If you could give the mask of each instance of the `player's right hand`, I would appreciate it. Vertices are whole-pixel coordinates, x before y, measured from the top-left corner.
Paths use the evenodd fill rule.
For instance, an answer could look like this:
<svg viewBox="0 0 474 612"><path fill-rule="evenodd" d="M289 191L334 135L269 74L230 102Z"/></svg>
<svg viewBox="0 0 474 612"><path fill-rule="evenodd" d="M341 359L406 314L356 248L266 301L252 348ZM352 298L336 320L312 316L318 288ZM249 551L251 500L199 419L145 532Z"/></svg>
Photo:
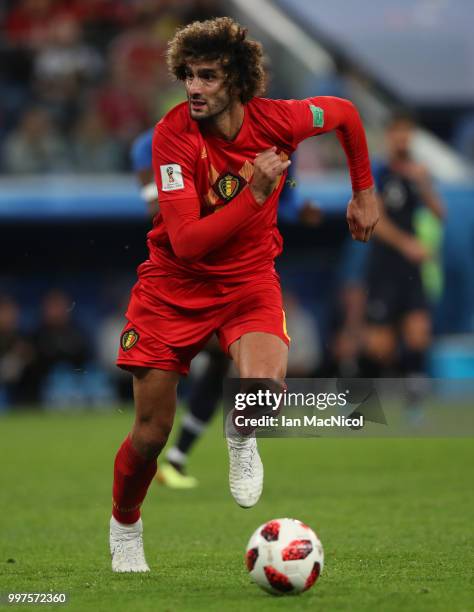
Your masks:
<svg viewBox="0 0 474 612"><path fill-rule="evenodd" d="M249 186L258 204L263 205L273 190L277 179L291 164L291 160L282 161L276 152L277 148L274 146L269 149L264 151L256 156L254 163L254 172L250 186Z"/></svg>

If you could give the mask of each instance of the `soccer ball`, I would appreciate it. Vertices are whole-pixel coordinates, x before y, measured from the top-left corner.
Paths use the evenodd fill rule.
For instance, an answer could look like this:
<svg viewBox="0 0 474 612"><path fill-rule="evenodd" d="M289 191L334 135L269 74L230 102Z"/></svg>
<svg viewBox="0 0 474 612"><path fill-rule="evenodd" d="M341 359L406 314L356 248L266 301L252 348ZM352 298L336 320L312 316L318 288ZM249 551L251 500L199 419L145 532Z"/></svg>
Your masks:
<svg viewBox="0 0 474 612"><path fill-rule="evenodd" d="M324 558L323 548L320 541L314 531L299 520L286 518L272 520L258 527L249 540L246 551L246 564L252 578L260 587L272 594L297 594L307 590L313 586L323 570Z"/></svg>

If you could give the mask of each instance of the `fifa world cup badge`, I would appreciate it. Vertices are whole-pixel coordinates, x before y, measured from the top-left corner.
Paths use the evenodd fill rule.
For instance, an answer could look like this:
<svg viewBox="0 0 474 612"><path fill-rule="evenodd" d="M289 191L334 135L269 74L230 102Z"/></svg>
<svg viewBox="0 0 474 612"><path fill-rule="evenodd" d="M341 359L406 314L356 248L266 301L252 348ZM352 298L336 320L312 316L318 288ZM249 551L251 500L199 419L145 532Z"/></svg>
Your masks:
<svg viewBox="0 0 474 612"><path fill-rule="evenodd" d="M184 189L184 182L181 165L177 164L170 164L172 163L160 166L160 170L162 186L162 191L171 191L180 189Z"/></svg>

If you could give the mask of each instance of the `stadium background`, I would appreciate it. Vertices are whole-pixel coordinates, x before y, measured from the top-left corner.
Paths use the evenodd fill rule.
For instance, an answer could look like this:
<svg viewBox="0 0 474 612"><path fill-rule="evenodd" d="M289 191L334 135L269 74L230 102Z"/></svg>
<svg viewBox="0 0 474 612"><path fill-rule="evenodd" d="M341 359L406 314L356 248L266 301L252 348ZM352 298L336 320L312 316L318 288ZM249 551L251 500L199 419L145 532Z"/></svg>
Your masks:
<svg viewBox="0 0 474 612"><path fill-rule="evenodd" d="M146 256L145 236L150 224L128 156L133 139L182 98L182 87L169 81L162 53L177 24L223 14L235 15L265 47L268 56L269 96L286 98L331 94L353 99L362 113L373 157L383 154L382 127L392 108L405 107L416 113L420 129L416 141L417 155L429 166L449 212L443 231L427 216L418 219L421 233L440 250L425 274L432 301L436 337L430 352L429 374L441 378L474 378L474 45L470 31L474 10L470 0L408 0L369 2L275 0L182 0L3 0L0 4L1 33L0 120L0 398L2 459L2 517L11 516L10 530L2 531L0 562L12 563L10 586L91 589L97 609L119 608L119 600L133 609L154 609L155 585L141 582L143 606L134 605L137 592L131 582L109 583L101 533L89 531L108 512L110 466L114 450L129 425L130 412L120 407L129 400L130 380L121 377L113 364L127 298L138 265ZM177 495L166 491L147 502L152 547L163 548L172 560L161 569L174 596L166 609L186 609L190 591L202 597L195 605L215 610L237 584L247 599L226 601L228 609L254 608L239 556L247 534L273 513L295 515L314 525L311 508L317 507L324 542L330 542L327 583L321 582L323 602L332 609L426 609L391 589L389 602L383 587L388 575L406 585L414 571L433 609L469 609L468 598L455 608L467 548L469 471L461 468L473 460L469 449L462 441L427 441L413 448L410 441L368 441L362 453L354 443L323 441L317 450L319 498L299 484L313 476L310 441L284 441L291 459L282 464L278 448L264 444L269 475L261 508L242 519L238 509L229 509L223 451L216 425L196 452L194 467L204 487L189 500L202 530L197 533ZM297 158L293 205L281 213L281 229L287 246L278 264L286 294L289 330L294 340L289 375L308 376L324 371L344 287L360 283L364 246L351 243L344 216L350 192L344 160L335 138L331 135L303 144ZM438 536L430 557L425 547L430 527ZM360 579L361 566L372 576L370 586ZM100 580L91 576L90 559L97 564ZM397 483L389 490L384 477L388 472ZM442 556L442 577L433 569ZM395 545L390 530L402 530ZM160 534L164 528L170 539L163 545ZM269 603L258 598L256 605L261 611ZM37 416L23 409L44 408ZM229 530L229 520L243 531ZM436 592L433 574L442 588ZM182 549L182 536L190 550Z"/></svg>
<svg viewBox="0 0 474 612"><path fill-rule="evenodd" d="M174 2L138 0L134 2L41 0L2 3L2 66L0 114L1 162L0 216L2 220L1 261L2 326L26 342L14 357L3 354L0 371L0 404L103 404L126 392L114 368L115 344L136 266L146 257L145 235L150 223L134 177L130 172L130 145L137 135L151 126L182 97L182 87L168 79L163 55L166 43L177 25L230 11L249 25L252 35L264 41L268 57L270 97L301 97L329 93L353 99L361 110L367 129L373 158L383 153L382 126L391 108L403 105L416 113L422 131L417 141L419 153L435 176L449 212L444 234L430 219L420 219L429 240L441 241L439 254L426 272L435 320L436 341L431 352L430 373L436 376L474 376L474 244L474 189L470 172L474 158L473 51L463 13L473 16L469 2L383 2L374 16L367 2L358 3L357 11L349 7L350 31L340 27L341 2L325 7L320 3L289 2ZM293 205L282 211L281 226L287 247L278 264L287 294L290 333L294 339L289 375L310 375L324 369L341 288L363 280L356 264L367 248L350 245L343 215L350 191L343 156L332 134L303 144L298 155ZM54 355L54 329L44 329L45 296L54 289L65 294L49 299L50 316L71 320L62 340L71 344L62 355ZM17 310L17 323L11 306L6 298L11 298ZM440 73L450 76L446 83L438 78Z"/></svg>

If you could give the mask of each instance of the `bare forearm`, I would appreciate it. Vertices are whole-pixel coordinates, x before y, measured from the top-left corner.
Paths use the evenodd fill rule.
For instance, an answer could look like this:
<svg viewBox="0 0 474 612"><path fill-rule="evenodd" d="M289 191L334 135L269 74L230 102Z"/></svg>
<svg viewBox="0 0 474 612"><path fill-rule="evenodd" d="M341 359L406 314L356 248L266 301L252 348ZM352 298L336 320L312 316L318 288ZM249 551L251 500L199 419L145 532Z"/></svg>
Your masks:
<svg viewBox="0 0 474 612"><path fill-rule="evenodd" d="M407 237L406 233L401 230L397 227L389 220L383 215L379 220L378 226L375 231L377 238L381 240L387 244L397 249L402 241Z"/></svg>
<svg viewBox="0 0 474 612"><path fill-rule="evenodd" d="M382 212L380 222L376 230L376 234L378 238L393 248L405 259L413 264L418 265L430 258L430 253L414 234L403 230L393 223L386 214L383 209L383 203L379 200L379 205Z"/></svg>
<svg viewBox="0 0 474 612"><path fill-rule="evenodd" d="M400 229L393 223L390 220L385 214L382 214L375 230L376 237L384 242L398 251L402 252L402 245L411 235Z"/></svg>
<svg viewBox="0 0 474 612"><path fill-rule="evenodd" d="M440 197L431 184L431 183L420 185L419 194L421 199L427 208L429 208L431 211L438 219L443 220L445 217L445 208L443 203Z"/></svg>

